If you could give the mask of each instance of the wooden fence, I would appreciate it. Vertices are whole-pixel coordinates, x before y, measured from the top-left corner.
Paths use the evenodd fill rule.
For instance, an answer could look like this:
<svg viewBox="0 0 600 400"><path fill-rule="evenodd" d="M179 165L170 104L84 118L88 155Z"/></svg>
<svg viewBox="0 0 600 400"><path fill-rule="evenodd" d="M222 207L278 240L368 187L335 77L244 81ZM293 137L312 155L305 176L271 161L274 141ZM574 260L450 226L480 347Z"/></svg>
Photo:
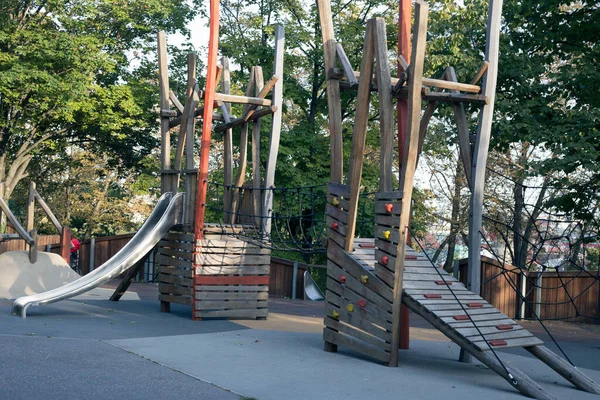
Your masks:
<svg viewBox="0 0 600 400"><path fill-rule="evenodd" d="M38 237L38 251L46 251L46 246L51 244L52 251L60 255L60 235L42 235ZM9 251L28 250L28 247L24 240L20 239L12 239L0 243L0 254Z"/></svg>
<svg viewBox="0 0 600 400"><path fill-rule="evenodd" d="M482 285L481 296L511 318L535 319L535 313L541 320L550 320L557 319L571 322L600 324L600 271L550 272L539 272L521 271L516 267L508 264L504 266L495 260L482 256L481 269L481 279ZM459 278L465 285L467 282L467 259L459 260ZM528 304L524 304L521 300L522 296L526 298Z"/></svg>

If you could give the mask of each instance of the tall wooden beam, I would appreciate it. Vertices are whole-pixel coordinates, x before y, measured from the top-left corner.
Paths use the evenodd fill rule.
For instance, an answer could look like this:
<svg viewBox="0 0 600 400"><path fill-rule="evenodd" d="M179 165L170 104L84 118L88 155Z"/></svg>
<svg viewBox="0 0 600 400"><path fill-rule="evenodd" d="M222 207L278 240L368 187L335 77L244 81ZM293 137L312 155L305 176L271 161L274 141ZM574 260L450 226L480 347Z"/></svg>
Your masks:
<svg viewBox="0 0 600 400"><path fill-rule="evenodd" d="M254 224L257 228L261 227L262 223L260 216L262 211L262 200L260 188L262 187L260 166L261 150L260 146L261 126L261 120L259 119L254 122L252 129L252 175L253 189L251 193L252 197L252 212L254 215ZM261 91L264 85L264 79L262 69L262 67L258 66L254 68L255 74L255 90L257 93Z"/></svg>
<svg viewBox="0 0 600 400"><path fill-rule="evenodd" d="M200 162L198 180L198 191L196 199L196 205L194 223L194 234L196 243L204 237L203 231L206 208L206 199L208 179L209 156L212 124L212 111L211 107L205 107L204 111L201 144ZM210 0L210 17L209 40L206 85L204 104L213 104L216 90L216 83L218 43L220 10L219 0ZM194 260L196 260L199 249L195 246L195 255Z"/></svg>
<svg viewBox="0 0 600 400"><path fill-rule="evenodd" d="M223 204L224 208L224 220L228 222L231 212L232 192L231 188L233 175L233 160L232 129L230 128L225 130L224 135L224 178L223 182L224 186ZM222 92L225 94L230 94L230 85L231 87L230 76L229 61L227 57L222 57L221 62L223 67L222 80ZM224 103L226 113L231 114L231 107L230 103Z"/></svg>
<svg viewBox="0 0 600 400"><path fill-rule="evenodd" d="M182 122L179 128L176 151L175 150L174 170L177 171L173 178L171 192L177 193L179 188L180 173L188 131L193 131L195 126L194 121L194 113L199 101L194 90L196 83L196 54L190 53L187 60L187 80L185 96L185 103L182 115Z"/></svg>
<svg viewBox="0 0 600 400"><path fill-rule="evenodd" d="M239 157L239 168L235 183L236 190L234 190L232 202L232 209L234 213L237 212L238 206L240 199L239 189L244 183L247 166L248 125L249 124L245 123L242 126L240 138ZM248 86L246 90L246 96L251 96L255 89L255 67L252 67L250 73ZM230 223L235 224L236 222L236 214L231 214L230 219ZM250 105L244 105L243 110L244 115L250 106Z"/></svg>
<svg viewBox="0 0 600 400"><path fill-rule="evenodd" d="M271 231L271 222L273 198L273 190L268 190L274 186L275 173L277 158L279 148L282 118L283 84L283 69L285 46L285 33L283 25L276 25L275 30L274 76L278 78L273 89L272 104L278 107L273 116L271 128L271 133L269 149L265 175L265 193L263 211L264 220L263 232L268 235Z"/></svg>
<svg viewBox="0 0 600 400"><path fill-rule="evenodd" d="M330 2L329 0L317 0L318 9L319 13L324 51L324 59L326 78L329 121L331 164L330 180L335 183L342 183L343 177L343 153L342 130L341 105L341 99L339 81L327 78L327 73L331 68L335 68L337 48L334 33Z"/></svg>
<svg viewBox="0 0 600 400"><path fill-rule="evenodd" d="M36 185L34 181L30 181L28 196L27 210L27 214L26 231L30 232L34 229L35 207L35 203Z"/></svg>
<svg viewBox="0 0 600 400"><path fill-rule="evenodd" d="M169 85L166 40L165 31L160 31L157 38L158 48L159 79L160 97L160 110L169 110ZM161 171L165 171L171 169L171 157L169 123L169 117L161 113L160 117L161 135ZM171 188L171 174L163 174L161 177L161 193L168 192Z"/></svg>
<svg viewBox="0 0 600 400"><path fill-rule="evenodd" d="M459 146L460 156L465 170L467 181L470 187L472 179L472 172L471 168L472 166L470 144L470 138L466 115L463 103L452 103L457 127ZM457 78L456 73L453 67L447 67L447 79L451 81L457 82ZM458 93L458 91L454 89L453 93Z"/></svg>
<svg viewBox="0 0 600 400"><path fill-rule="evenodd" d="M468 268L468 277L467 286L470 291L479 294L481 287L481 262L480 258L482 221L485 177L493 116L498 67L499 40L500 34L502 6L502 0L490 0L486 37L485 59L489 64L482 83L482 94L488 97L488 103L483 106L480 115L477 130L474 156L472 160L471 187L471 196L469 220Z"/></svg>
<svg viewBox="0 0 600 400"><path fill-rule="evenodd" d="M412 47L411 66L408 84L409 92L408 101L407 124L406 130L407 134L404 149L403 162L400 178L400 189L403 193L401 213L399 227L399 242L397 246L397 257L395 262L394 287L394 296L392 308L392 340L389 366L398 366L398 356L402 295L403 272L406 253L406 242L409 237L409 228L412 194L418 149L421 106L422 98L421 91L426 43L428 8L427 3L417 0L415 4L415 19Z"/></svg>
<svg viewBox="0 0 600 400"><path fill-rule="evenodd" d="M375 25L375 58L376 62L375 71L375 75L377 80L379 101L380 127L380 175L379 190L383 192L389 192L393 190L392 185L392 165L394 149L394 123L393 108L391 92L388 88L391 87L391 77L388 59L388 52L385 22L383 18L376 18Z"/></svg>
<svg viewBox="0 0 600 400"><path fill-rule="evenodd" d="M364 43L360 78L356 103L356 110L355 121L353 129L352 146L349 171L350 201L348 215L345 249L347 251L353 251L354 233L355 233L363 163L369 113L370 97L370 92L373 68L374 50L374 42L375 20L371 19L367 23Z"/></svg>

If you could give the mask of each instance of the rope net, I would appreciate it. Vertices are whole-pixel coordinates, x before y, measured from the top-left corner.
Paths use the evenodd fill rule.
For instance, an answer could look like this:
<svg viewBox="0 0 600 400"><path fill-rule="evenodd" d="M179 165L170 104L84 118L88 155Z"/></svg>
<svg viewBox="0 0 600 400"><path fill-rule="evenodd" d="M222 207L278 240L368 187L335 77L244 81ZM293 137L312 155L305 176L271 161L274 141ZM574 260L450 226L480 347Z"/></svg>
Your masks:
<svg viewBox="0 0 600 400"><path fill-rule="evenodd" d="M215 182L209 182L207 190L206 217L207 225L211 231L243 240L261 247L274 250L312 254L326 253L327 241L326 211L327 193L326 185L302 186L294 188L260 188L228 186ZM375 208L374 193L361 193L359 200L356 236L361 237L374 237L374 214ZM266 194L273 196L272 209L265 212L262 208ZM265 233L264 227L270 218L271 230L269 234ZM225 197L230 199L226 208Z"/></svg>

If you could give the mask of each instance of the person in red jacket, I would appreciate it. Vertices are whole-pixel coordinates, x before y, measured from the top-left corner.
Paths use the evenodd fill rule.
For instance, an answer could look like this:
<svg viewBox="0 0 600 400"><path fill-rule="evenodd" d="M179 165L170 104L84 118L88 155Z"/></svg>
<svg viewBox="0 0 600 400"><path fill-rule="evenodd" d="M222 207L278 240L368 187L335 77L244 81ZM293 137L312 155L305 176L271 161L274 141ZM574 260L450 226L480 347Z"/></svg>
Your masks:
<svg viewBox="0 0 600 400"><path fill-rule="evenodd" d="M73 270L79 274L81 274L78 264L79 257L80 241L76 238L72 238L71 243L70 265Z"/></svg>

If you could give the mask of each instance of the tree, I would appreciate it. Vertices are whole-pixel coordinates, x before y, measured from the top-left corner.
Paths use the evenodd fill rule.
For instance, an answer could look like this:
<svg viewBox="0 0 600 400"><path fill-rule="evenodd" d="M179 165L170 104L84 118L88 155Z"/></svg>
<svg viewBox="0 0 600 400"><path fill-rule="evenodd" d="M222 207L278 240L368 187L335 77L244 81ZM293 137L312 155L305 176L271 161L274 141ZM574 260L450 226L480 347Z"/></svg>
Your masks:
<svg viewBox="0 0 600 400"><path fill-rule="evenodd" d="M19 182L29 175L31 163L41 163L63 157L69 146L75 145L82 149L109 156L108 163L129 167L136 164L155 147L157 89L148 89L156 85L155 70L148 71L146 59L153 56L155 49L154 41L158 30L186 33L186 24L196 13L185 0L136 0L124 2L119 0L27 1L7 0L0 5L0 180L4 185L3 197L8 200Z"/></svg>

